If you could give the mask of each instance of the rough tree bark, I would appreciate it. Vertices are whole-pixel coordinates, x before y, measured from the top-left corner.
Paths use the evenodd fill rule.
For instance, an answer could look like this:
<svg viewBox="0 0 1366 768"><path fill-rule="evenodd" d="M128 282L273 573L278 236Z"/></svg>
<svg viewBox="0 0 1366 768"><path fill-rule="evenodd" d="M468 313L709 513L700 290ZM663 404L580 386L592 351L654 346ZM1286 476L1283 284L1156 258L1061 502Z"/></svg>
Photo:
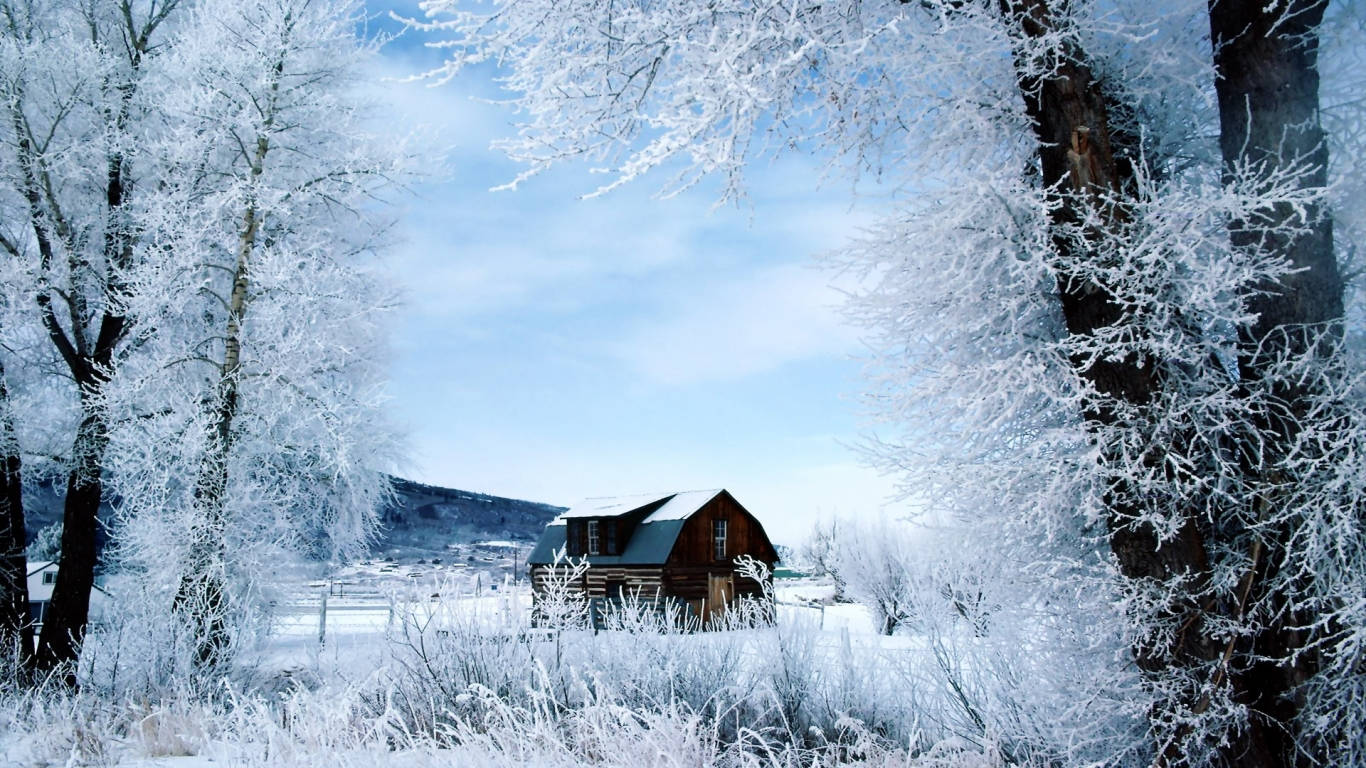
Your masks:
<svg viewBox="0 0 1366 768"><path fill-rule="evenodd" d="M1060 266L1057 291L1068 333L1089 336L1122 320L1121 309L1103 287L1068 273L1067 265L1101 257L1078 232L1083 220L1121 227L1134 170L1121 152L1127 138L1113 133L1108 118L1114 107L1078 44L1063 42L1049 77L1031 76L1030 62L1017 55L1020 91L1037 135L1044 185L1057 190L1053 215L1054 245ZM1210 12L1216 40L1237 39L1242 45L1220 45L1215 56L1221 71L1237 71L1237 77L1220 81L1221 141L1228 166L1245 159L1248 114L1252 115L1254 151L1260 139L1276 151L1290 132L1300 139L1291 152L1253 151L1257 161L1313 158L1319 170L1306 184L1324 185L1322 133L1317 130L1317 77L1312 72L1312 47L1281 31L1281 43L1267 43L1271 20L1251 18L1266 11L1256 2L1215 2ZM1142 520L1133 492L1117 484L1110 493L1109 527L1111 548L1123 576L1139 583L1166 583L1185 577L1189 597L1168 607L1169 615L1155 617L1182 627L1168 644L1144 642L1134 649L1137 665L1152 680L1189 675L1204 676L1227 660L1228 645L1211 636L1210 626L1215 619L1235 619L1248 601L1200 598L1210 583L1208 524L1195 514L1188 515L1170 538ZM1244 346L1265 340L1286 322L1321 322L1341 315L1341 283L1333 260L1327 218L1311 212L1317 227L1303 238L1278 241L1244 222L1233 224L1235 245L1276 249L1308 270L1253 304L1263 317ZM1244 728L1217 751L1223 765L1270 766L1295 765L1291 689L1305 678L1305 658L1288 669L1267 661L1248 670L1233 669L1210 682L1228 687L1234 700L1255 710ZM1118 406L1145 407L1159 394L1162 383L1156 361L1129 358L1073 361L1077 371L1102 397L1085 415L1097 427L1115 424ZM1159 703L1155 718L1159 764L1180 764L1185 758L1187 733L1172 725L1186 713L1201 714L1209 697L1192 692ZM1054 7L1046 0L1000 0L1002 11L1028 40L1060 32ZM1282 659L1296 649L1288 632L1273 631L1258 639L1256 651ZM1311 36L1322 10L1295 15L1300 26L1288 32ZM1265 212L1273 223L1287 220L1292 211Z"/></svg>
<svg viewBox="0 0 1366 768"><path fill-rule="evenodd" d="M33 645L33 631L29 616L25 547L25 514L22 495L21 460L13 423L3 362L0 362L0 639L5 651L14 646L19 669L26 669L30 663Z"/></svg>
<svg viewBox="0 0 1366 768"><path fill-rule="evenodd" d="M1212 0L1209 5L1225 184L1252 179L1256 185L1276 174L1292 174L1300 190L1327 190L1328 152L1319 116L1318 33L1328 0L1290 0L1282 4L1251 0ZM1252 256L1284 258L1295 270L1274 284L1259 285L1245 298L1258 319L1239 334L1239 367L1245 392L1269 393L1271 406L1258 410L1254 419L1262 450L1243 452L1242 463L1261 488L1274 489L1286 480L1277 476L1277 463L1297 447L1298 434L1315 419L1333 418L1311 415L1312 387L1275 379L1270 369L1277 359L1307 355L1331 356L1341 335L1344 306L1344 286L1333 248L1332 220L1321 198L1298 208L1285 203L1262 208L1228 224L1232 245ZM1273 585L1293 532L1287 523L1256 533L1252 544L1261 554L1247 584L1249 599L1274 618L1238 650L1248 659L1239 675L1245 687L1245 698L1263 739L1254 746L1259 764L1301 765L1322 764L1309 746L1296 742L1297 721L1303 702L1297 689L1318 670L1319 658L1307 629L1316 619L1295 608ZM1278 503L1270 490L1267 503Z"/></svg>

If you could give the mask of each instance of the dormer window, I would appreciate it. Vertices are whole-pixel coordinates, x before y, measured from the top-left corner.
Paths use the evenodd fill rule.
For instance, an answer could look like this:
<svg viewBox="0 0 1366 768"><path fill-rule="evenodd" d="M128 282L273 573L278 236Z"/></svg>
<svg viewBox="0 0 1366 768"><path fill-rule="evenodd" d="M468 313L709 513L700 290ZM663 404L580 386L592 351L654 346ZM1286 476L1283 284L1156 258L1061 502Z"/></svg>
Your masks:
<svg viewBox="0 0 1366 768"><path fill-rule="evenodd" d="M713 520L714 560L725 560L727 555L727 548L726 544L727 534L727 520L723 519Z"/></svg>
<svg viewBox="0 0 1366 768"><path fill-rule="evenodd" d="M590 519L587 523L587 542L589 555L600 555L599 521Z"/></svg>

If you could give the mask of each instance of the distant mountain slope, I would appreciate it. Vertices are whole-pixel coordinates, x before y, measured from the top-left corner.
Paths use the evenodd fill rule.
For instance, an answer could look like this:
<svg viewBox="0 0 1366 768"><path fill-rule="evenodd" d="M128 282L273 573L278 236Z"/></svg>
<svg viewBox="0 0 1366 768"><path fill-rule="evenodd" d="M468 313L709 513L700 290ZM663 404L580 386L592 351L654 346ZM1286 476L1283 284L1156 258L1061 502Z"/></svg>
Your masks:
<svg viewBox="0 0 1366 768"><path fill-rule="evenodd" d="M429 485L394 477L395 501L381 512L381 524L371 551L379 553L395 548L438 552L451 544L466 544L481 540L534 541L552 518L564 511L564 507ZM64 485L60 480L25 484L26 536L30 542L41 529L61 520ZM101 508L100 519L109 520L110 509L107 501Z"/></svg>
<svg viewBox="0 0 1366 768"><path fill-rule="evenodd" d="M567 508L545 504L423 484L394 477L395 503L383 511L378 539L371 549L376 552L398 547L437 551L455 543L469 543L483 538L526 542L535 540L550 520Z"/></svg>

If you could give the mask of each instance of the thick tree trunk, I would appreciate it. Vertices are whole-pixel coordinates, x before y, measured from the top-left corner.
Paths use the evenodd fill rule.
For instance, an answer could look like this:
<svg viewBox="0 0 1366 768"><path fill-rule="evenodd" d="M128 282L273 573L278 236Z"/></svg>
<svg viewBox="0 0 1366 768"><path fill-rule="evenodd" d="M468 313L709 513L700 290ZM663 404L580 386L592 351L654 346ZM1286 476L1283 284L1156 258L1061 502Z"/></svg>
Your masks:
<svg viewBox="0 0 1366 768"><path fill-rule="evenodd" d="M29 615L29 596L27 588L25 517L22 494L21 460L13 423L4 368L0 362L0 642L4 647L0 651L0 659L13 647L21 669L27 668L31 661L33 645L33 631Z"/></svg>
<svg viewBox="0 0 1366 768"><path fill-rule="evenodd" d="M39 670L46 671L64 667L63 677L68 684L75 684L75 665L87 625L91 592L94 584L94 572L98 557L97 543L98 511L102 496L101 466L108 441L106 426L98 408L82 397L84 414L73 445L73 468L68 478L64 510L59 569L39 641L36 663Z"/></svg>
<svg viewBox="0 0 1366 768"><path fill-rule="evenodd" d="M1063 43L1046 75L1019 54L1016 62L1021 94L1036 131L1044 185L1058 190L1053 218L1060 306L1069 335L1090 336L1123 320L1121 309L1106 289L1070 272L1070 267L1106 257L1091 245L1107 233L1085 227L1123 227L1126 218L1125 201L1134 172L1119 147L1132 141L1113 132L1108 120L1113 105L1087 65L1086 53L1076 43ZM1168 691L1152 714L1159 764L1180 764L1184 761L1190 733L1178 724L1191 714L1199 715L1209 704L1209 693L1170 683L1185 679L1207 680L1216 688L1227 687L1234 699L1246 703L1258 697L1244 691L1248 683L1238 676L1215 673L1228 649L1209 630L1210 618L1237 619L1238 601L1212 601L1201 596L1209 587L1210 568L1207 523L1197 514L1186 515L1174 535L1164 534L1144 519L1141 497L1118 478L1108 493L1110 545L1122 575L1138 585L1182 583L1184 593L1149 620L1180 629L1171 636L1141 638L1134 654L1139 668L1159 689ZM1121 408L1150 406L1162 391L1159 361L1130 358L1074 359L1077 373L1094 387L1098 396L1084 415L1098 430L1117 424ZM1254 717L1215 753L1223 765L1282 766L1278 751L1265 746L1279 738L1287 721L1278 716L1269 720ZM1037 40L1059 31L1054 8L1045 0L1000 0L1003 12L1027 39ZM1113 446L1101 446L1103 460L1116 465L1120 459ZM1137 156L1137 146L1129 146L1132 158Z"/></svg>
<svg viewBox="0 0 1366 768"><path fill-rule="evenodd" d="M1318 31L1328 0L1291 0L1287 3L1267 3L1256 0L1213 0L1209 3L1225 182L1264 186L1274 174L1290 174L1296 187L1307 191L1326 190L1328 153L1319 117ZM1245 392L1269 395L1272 404L1253 417L1262 449L1242 456L1250 480L1270 490L1282 484L1276 464L1297 448L1299 432L1310 425L1312 386L1277 378L1271 368L1279 358L1333 355L1341 333L1344 287L1333 249L1332 221L1321 199L1299 207L1283 204L1267 206L1229 224L1231 243L1252 258L1284 258L1296 271L1273 283L1259 285L1245 298L1258 319L1239 334L1239 366ZM1252 709L1261 739L1249 746L1249 757L1264 765L1324 765L1296 738L1302 701L1296 689L1318 670L1318 655L1305 628L1315 626L1317 618L1298 611L1274 585L1287 543L1295 532L1284 524L1260 530L1255 544L1265 552L1248 581L1249 600L1273 618L1253 637L1241 675L1247 705ZM1269 504L1277 504L1274 489L1267 494Z"/></svg>
<svg viewBox="0 0 1366 768"><path fill-rule="evenodd" d="M1317 69L1317 34L1328 0L1290 0L1289 5L1252 0L1213 0L1209 6L1221 130L1220 141L1227 181L1233 178L1239 165L1259 166L1253 174L1263 178L1299 167L1298 183L1301 189L1327 189L1328 152L1319 116L1319 77ZM1299 272L1285 276L1278 284L1261 286L1267 293L1250 296L1251 309L1260 316L1245 338L1249 344L1264 339L1286 325L1341 322L1343 314L1343 282L1334 256L1331 220L1321 202L1299 211L1286 204L1256 211L1229 226L1235 247L1286 258ZM1257 362L1247 355L1239 362L1256 370ZM1291 224L1294 231L1277 230Z"/></svg>

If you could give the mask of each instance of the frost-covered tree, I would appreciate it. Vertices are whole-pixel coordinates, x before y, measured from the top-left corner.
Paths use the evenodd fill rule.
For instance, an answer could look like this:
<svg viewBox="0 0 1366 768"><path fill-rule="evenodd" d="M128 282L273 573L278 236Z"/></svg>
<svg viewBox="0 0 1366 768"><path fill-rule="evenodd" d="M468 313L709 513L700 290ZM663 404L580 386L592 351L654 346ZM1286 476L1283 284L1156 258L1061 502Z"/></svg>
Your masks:
<svg viewBox="0 0 1366 768"><path fill-rule="evenodd" d="M829 520L818 520L813 524L812 529L798 551L798 555L806 566L818 575L828 577L832 580L834 588L832 599L838 603L845 599L846 585L838 567L838 543L840 539L840 519L832 516Z"/></svg>
<svg viewBox="0 0 1366 768"><path fill-rule="evenodd" d="M818 151L903 190L898 205L876 231L847 251L843 262L873 285L854 305L878 346L871 400L896 433L874 453L904 475L906 492L973 523L969 546L1058 593L1029 605L1058 605L1097 619L1095 643L1126 650L1131 670L1090 666L1095 701L1132 698L1105 716L1146 713L1147 747L1097 741L1083 711L1073 732L1051 730L1052 750L1063 760L1227 765L1354 764L1366 759L1363 737L1363 559L1361 442L1366 434L1354 330L1343 325L1344 286L1337 260L1350 258L1361 208L1351 171L1360 147L1333 144L1361 138L1353 84L1330 80L1321 94L1319 69L1360 77L1333 59L1360 51L1360 9L1311 0L1138 3L1053 2L1049 0L669 3L507 0L489 14L439 0L426 4L452 58L436 77L493 59L507 66L506 84L526 116L518 135L500 144L534 174L565 158L587 158L614 175L606 190L657 168L674 174L666 193L717 173L732 197L753 157L791 149ZM1110 737L1133 732L1117 722Z"/></svg>
<svg viewBox="0 0 1366 768"><path fill-rule="evenodd" d="M328 0L246 3L110 0L41 3L2 1L5 113L0 201L8 274L23 281L5 294L33 308L15 324L5 315L7 352L38 331L46 341L45 353L26 347L22 361L30 378L47 375L51 412L13 412L51 432L71 429L62 459L69 472L59 577L37 658L43 668L75 661L83 634L95 561L95 515L101 497L117 499L117 557L121 565L175 586L165 608L189 624L201 662L218 658L230 632L226 617L243 613L239 577L270 564L270 554L287 549L323 556L352 554L371 530L375 506L387 490L380 471L393 460L393 432L382 420L383 313L393 302L373 255L383 227L378 196L404 164L402 148L369 132L355 89L357 72L373 46L360 40L356 5Z"/></svg>
<svg viewBox="0 0 1366 768"><path fill-rule="evenodd" d="M907 526L882 517L876 520L859 521L849 520L838 526L831 525L831 563L837 582L845 587L849 596L869 610L879 631L886 635L893 635L899 626L913 618L912 575L917 564L913 562L912 533Z"/></svg>
<svg viewBox="0 0 1366 768"><path fill-rule="evenodd" d="M96 558L96 518L103 492L102 466L110 430L101 400L128 336L126 273L143 254L136 218L142 193L149 191L154 166L141 152L149 138L145 117L153 107L144 88L180 1L172 0L55 3L9 0L0 4L4 110L1 164L6 256L23 264L15 272L30 281L37 319L68 384L54 387L54 397L72 399L77 415L68 451L61 565L36 658L46 668L74 660L84 631ZM9 324L5 331L11 339L19 331Z"/></svg>
<svg viewBox="0 0 1366 768"><path fill-rule="evenodd" d="M153 146L168 167L158 198L145 214L146 237L156 255L128 277L136 290L128 312L139 322L141 350L127 361L109 405L129 417L112 431L109 471L121 499L120 561L163 583L174 583L173 610L191 625L199 663L218 661L231 640L231 619L251 607L242 601L281 550L332 558L353 556L364 546L388 487L384 471L395 459L394 431L382 419L385 312L394 302L374 254L384 227L378 198L405 174L405 152L366 130L367 106L359 97L358 70L373 47L356 36L357 4L344 0L204 0L187 14L165 64L177 74L160 92L164 133Z"/></svg>

